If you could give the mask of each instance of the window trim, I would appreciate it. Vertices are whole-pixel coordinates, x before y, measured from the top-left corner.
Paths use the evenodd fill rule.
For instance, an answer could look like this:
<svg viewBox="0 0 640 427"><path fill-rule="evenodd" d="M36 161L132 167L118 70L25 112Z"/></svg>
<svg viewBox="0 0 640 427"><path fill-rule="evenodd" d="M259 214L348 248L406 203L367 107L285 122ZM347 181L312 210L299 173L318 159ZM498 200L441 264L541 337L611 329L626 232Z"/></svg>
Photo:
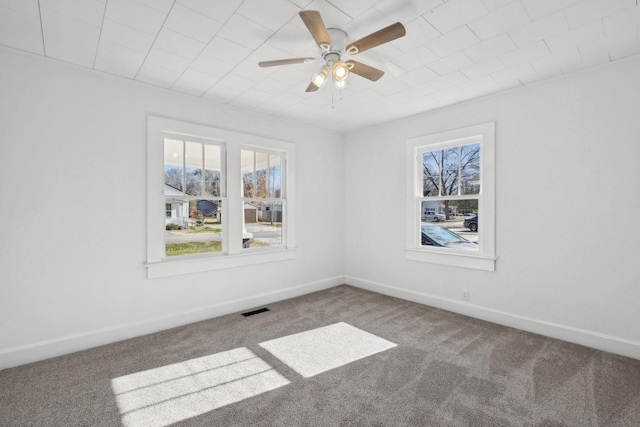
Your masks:
<svg viewBox="0 0 640 427"><path fill-rule="evenodd" d="M148 278L154 278L288 260L295 257L296 244L295 233L295 145L292 143L244 133L148 115L147 120L147 258L146 265ZM228 246L225 253L199 254L167 258L164 251L165 245L163 232L166 212L162 208L165 202L163 165L164 159L164 138L169 135L192 138L196 141L207 140L224 145L223 168L226 172L226 190L221 198L225 211L223 234ZM283 245L272 248L261 248L257 251L242 249L242 239L236 239L231 236L242 236L242 180L240 168L240 152L242 146L281 152L286 163L283 179L287 184L287 192L284 196L286 203L286 233L283 233Z"/></svg>
<svg viewBox="0 0 640 427"><path fill-rule="evenodd" d="M415 261L490 271L495 271L495 122L485 123L424 136L408 139L406 147L406 169L407 173L406 184L406 258ZM479 225L480 233L477 253L462 252L454 249L425 247L421 245L418 231L420 226L420 198L422 198L422 172L418 165L418 154L426 150L461 145L478 136L481 140L480 161L480 193L478 197Z"/></svg>

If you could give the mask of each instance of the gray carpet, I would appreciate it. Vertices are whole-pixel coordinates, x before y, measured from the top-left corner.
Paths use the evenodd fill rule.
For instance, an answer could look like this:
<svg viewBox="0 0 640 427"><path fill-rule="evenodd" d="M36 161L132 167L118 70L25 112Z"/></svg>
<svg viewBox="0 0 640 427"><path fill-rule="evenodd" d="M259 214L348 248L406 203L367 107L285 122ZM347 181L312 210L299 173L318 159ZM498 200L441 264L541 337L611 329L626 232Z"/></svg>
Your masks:
<svg viewBox="0 0 640 427"><path fill-rule="evenodd" d="M119 387L133 387L130 380L152 375L173 375L182 369L205 363L225 365L225 357L253 358L248 362L281 381L247 397L233 389L239 382L219 380L225 388L215 389L233 402L209 411L200 399L199 415L184 419L179 408L171 414L177 425L198 426L640 426L640 361L626 358L497 325L346 286L339 287L268 305L271 311L248 317L234 314L0 372L0 426L132 426L121 414L115 393ZM341 322L398 345L305 378L259 344ZM177 392L166 377L159 398L169 402L166 392ZM216 370L207 365L202 375L210 375ZM158 425L150 417L148 425ZM265 385L253 383L252 389Z"/></svg>

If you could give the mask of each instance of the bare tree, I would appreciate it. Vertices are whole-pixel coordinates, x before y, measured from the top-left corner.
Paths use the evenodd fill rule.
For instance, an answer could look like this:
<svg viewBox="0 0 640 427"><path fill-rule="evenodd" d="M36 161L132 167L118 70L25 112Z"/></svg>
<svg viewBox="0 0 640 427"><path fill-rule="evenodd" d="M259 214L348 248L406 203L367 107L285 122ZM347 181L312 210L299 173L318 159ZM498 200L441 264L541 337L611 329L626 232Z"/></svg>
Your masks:
<svg viewBox="0 0 640 427"><path fill-rule="evenodd" d="M480 172L480 143L467 145L431 151L423 153L423 197L429 197L470 194L477 194L478 189L475 182ZM450 200L443 200L445 218L449 220L449 210Z"/></svg>

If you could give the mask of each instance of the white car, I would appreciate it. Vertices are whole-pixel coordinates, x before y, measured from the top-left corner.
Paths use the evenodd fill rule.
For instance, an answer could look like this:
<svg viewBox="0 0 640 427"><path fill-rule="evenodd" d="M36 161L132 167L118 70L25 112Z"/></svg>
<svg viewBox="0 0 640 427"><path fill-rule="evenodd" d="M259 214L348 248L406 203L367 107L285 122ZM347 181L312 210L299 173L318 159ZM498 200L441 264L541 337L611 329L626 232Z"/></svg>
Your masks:
<svg viewBox="0 0 640 427"><path fill-rule="evenodd" d="M444 214L440 214L432 211L431 211L424 213L422 216L422 220L425 221L436 221L434 222L445 221L445 218L446 219Z"/></svg>

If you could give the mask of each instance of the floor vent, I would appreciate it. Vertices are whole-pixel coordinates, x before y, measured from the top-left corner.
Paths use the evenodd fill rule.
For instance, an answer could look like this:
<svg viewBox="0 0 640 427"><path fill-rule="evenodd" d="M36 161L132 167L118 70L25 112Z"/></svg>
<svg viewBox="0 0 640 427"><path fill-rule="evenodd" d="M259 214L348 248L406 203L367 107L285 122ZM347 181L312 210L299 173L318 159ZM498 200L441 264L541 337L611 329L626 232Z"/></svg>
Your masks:
<svg viewBox="0 0 640 427"><path fill-rule="evenodd" d="M244 313L242 313L242 316L246 317L251 316L265 312L270 311L268 308L262 308L256 310Z"/></svg>

